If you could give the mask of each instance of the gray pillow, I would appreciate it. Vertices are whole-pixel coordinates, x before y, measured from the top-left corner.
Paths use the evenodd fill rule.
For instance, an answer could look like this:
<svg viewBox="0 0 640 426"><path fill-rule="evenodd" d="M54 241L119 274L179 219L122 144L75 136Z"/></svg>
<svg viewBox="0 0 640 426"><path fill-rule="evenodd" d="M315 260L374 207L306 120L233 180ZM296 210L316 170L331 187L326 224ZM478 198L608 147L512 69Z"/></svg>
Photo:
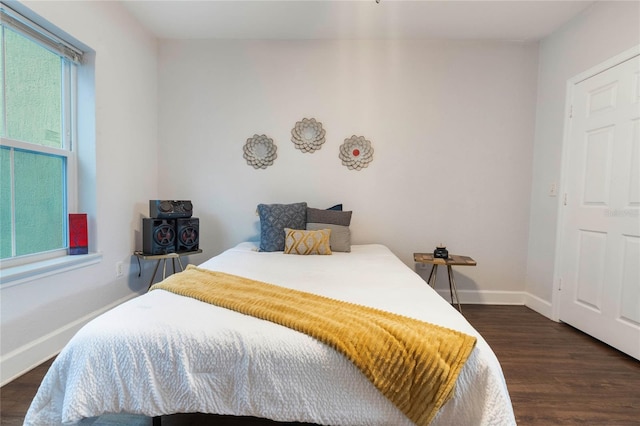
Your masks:
<svg viewBox="0 0 640 426"><path fill-rule="evenodd" d="M316 230L329 229L331 230L330 239L330 247L332 251L339 252L351 252L351 247L350 230L348 226L339 225L322 223L307 223L306 230Z"/></svg>
<svg viewBox="0 0 640 426"><path fill-rule="evenodd" d="M285 237L284 228L299 229L305 230L307 202L290 204L259 204L257 209L260 219L260 242L259 251L269 252L278 251L284 251L285 241Z"/></svg>
<svg viewBox="0 0 640 426"><path fill-rule="evenodd" d="M327 210L312 208L307 208L307 212L306 223L320 223L340 225L345 226L349 226L350 224L352 213L351 211L347 211Z"/></svg>

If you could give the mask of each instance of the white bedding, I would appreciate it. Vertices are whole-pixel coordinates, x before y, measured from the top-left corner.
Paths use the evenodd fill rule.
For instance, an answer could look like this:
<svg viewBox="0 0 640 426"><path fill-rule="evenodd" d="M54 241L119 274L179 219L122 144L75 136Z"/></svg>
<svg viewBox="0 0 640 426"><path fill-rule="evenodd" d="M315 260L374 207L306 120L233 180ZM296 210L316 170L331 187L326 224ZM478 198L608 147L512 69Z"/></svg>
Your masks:
<svg viewBox="0 0 640 426"><path fill-rule="evenodd" d="M79 331L52 364L26 416L25 425L73 424L83 418L122 412L155 416L164 414L196 412L252 416L281 421L296 421L330 425L412 425L410 421L392 404L345 358L327 346L305 335L281 326L161 290L155 290L119 306L93 320ZM461 315L385 247L380 245L354 245L351 253L334 252L331 256L304 256L257 252L253 243L242 243L199 266L387 310L462 331L478 338L477 345L460 374L454 397L439 411L433 425L516 425L511 403L499 363L486 342Z"/></svg>

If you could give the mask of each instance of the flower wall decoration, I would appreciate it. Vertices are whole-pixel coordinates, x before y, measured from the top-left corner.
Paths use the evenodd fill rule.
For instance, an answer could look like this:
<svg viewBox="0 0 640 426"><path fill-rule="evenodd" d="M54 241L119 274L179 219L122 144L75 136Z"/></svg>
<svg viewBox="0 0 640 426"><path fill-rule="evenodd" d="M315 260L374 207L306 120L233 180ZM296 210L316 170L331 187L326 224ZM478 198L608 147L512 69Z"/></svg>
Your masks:
<svg viewBox="0 0 640 426"><path fill-rule="evenodd" d="M292 136L292 141L296 148L304 152L312 153L315 151L320 149L325 141L325 131L322 126L322 123L317 121L313 118L309 119L305 118L301 121L297 122L291 132Z"/></svg>
<svg viewBox="0 0 640 426"><path fill-rule="evenodd" d="M253 166L256 169L265 169L272 164L277 157L277 148L273 142L273 140L265 135L258 135L256 134L247 140L243 148L244 152L243 156L249 165Z"/></svg>
<svg viewBox="0 0 640 426"><path fill-rule="evenodd" d="M373 159L373 149L370 142L362 136L353 136L345 140L344 142L340 147L339 157L342 161L342 164L352 170L361 170L362 168L366 168Z"/></svg>

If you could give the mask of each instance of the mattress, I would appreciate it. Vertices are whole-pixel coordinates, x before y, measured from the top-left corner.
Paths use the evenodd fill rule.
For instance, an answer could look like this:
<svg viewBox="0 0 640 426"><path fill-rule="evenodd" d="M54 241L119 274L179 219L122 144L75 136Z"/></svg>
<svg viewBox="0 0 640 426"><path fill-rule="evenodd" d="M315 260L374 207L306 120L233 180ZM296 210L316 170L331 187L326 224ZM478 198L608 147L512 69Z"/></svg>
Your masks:
<svg viewBox="0 0 640 426"><path fill-rule="evenodd" d="M162 290L155 290L120 305L91 321L74 336L53 363L32 403L25 419L25 425L75 424L85 418L111 413L127 413L151 416L194 412L257 417L285 422L294 421L328 425L412 425L410 421L368 381L362 373L343 356L324 344L306 335L282 326ZM477 344L459 375L453 398L444 405L433 421L433 425L515 425L515 419L500 364L485 340L463 317L388 249L381 245L354 245L350 253L335 252L327 256L286 255L281 252L258 252L254 243L242 243L203 263L199 266L392 312L451 328L477 337Z"/></svg>

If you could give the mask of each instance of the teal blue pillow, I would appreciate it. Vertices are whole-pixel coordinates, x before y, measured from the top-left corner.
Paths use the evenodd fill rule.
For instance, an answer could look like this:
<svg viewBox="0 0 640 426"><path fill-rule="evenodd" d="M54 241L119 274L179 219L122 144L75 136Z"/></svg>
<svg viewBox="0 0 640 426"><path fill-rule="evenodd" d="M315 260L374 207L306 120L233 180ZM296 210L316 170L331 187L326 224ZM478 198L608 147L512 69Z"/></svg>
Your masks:
<svg viewBox="0 0 640 426"><path fill-rule="evenodd" d="M257 209L260 219L260 242L259 251L269 252L280 251L284 251L285 243L285 228L304 230L306 229L306 222L307 202L287 204L259 204Z"/></svg>

